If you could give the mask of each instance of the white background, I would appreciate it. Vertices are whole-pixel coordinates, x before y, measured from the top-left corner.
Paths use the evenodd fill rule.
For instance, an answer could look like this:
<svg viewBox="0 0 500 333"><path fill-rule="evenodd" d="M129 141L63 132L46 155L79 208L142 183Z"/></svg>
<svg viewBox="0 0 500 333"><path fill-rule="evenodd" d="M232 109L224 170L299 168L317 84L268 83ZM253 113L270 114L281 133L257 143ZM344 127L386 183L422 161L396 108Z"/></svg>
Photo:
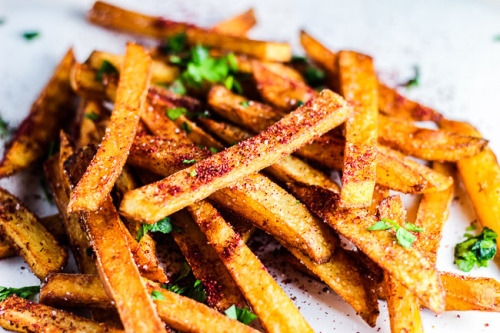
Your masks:
<svg viewBox="0 0 500 333"><path fill-rule="evenodd" d="M500 33L500 1L335 1L164 1L143 0L138 1L111 1L124 7L177 20L185 20L207 27L219 21L254 6L259 23L250 34L252 38L291 42L296 53L301 53L298 37L299 28L304 28L332 49L355 49L374 56L380 77L390 84L402 83L413 75L413 66L418 65L421 70L420 86L404 94L438 110L450 118L468 120L478 127L496 153L500 154L500 43L493 38ZM3 0L0 4L0 16L6 20L0 27L0 115L16 127L28 112L31 104L49 77L56 64L70 46L74 47L79 60L83 61L93 49L122 53L126 41L134 37L117 34L88 24L83 17L93 2L89 0L69 1L41 1ZM287 278L291 278L291 283L281 283L287 294L295 296L294 301L316 332L390 332L385 304L381 302L381 313L375 329L371 329L332 291L323 292L324 285L306 278L273 262L272 257L264 254L261 258L280 283ZM500 314L473 312L450 312L437 316L426 310L421 311L426 332L498 332L500 328ZM463 192L458 188L459 199L454 201L438 257L439 270L458 272L453 263L453 245L460 241L466 227L475 217ZM24 173L10 179L0 180L0 185L18 195L40 216L56 213L56 208L41 198L38 177ZM39 283L19 257L0 261L0 286L23 286ZM496 263L487 268L475 269L470 274L476 276L489 276L500 280L500 272ZM41 37L30 41L21 38L21 33L31 30L41 31Z"/></svg>

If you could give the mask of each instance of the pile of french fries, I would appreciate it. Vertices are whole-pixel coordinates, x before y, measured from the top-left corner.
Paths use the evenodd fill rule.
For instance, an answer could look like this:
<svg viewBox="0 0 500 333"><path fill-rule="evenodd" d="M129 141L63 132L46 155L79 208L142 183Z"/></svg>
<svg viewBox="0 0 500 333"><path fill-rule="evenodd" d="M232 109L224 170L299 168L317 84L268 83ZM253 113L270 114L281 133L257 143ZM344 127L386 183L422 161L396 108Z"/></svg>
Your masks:
<svg viewBox="0 0 500 333"><path fill-rule="evenodd" d="M252 40L245 35L257 23L252 10L208 28L136 13L97 1L87 15L91 24L157 40L163 44L151 50L129 41L124 56L95 50L84 63L78 63L69 49L8 146L0 165L0 177L8 177L43 161L44 173L61 216L39 219L17 198L0 188L0 259L19 254L42 283L38 304L12 294L0 302L0 326L19 332L234 332L255 332L258 325L245 325L257 317L264 332L313 332L310 326L246 244L257 227L282 244L281 254L289 264L329 285L373 328L379 314L378 299L387 300L392 332L423 332L419 309L426 307L437 314L447 311L500 311L500 284L491 278L473 278L436 270L436 256L457 176L462 180L481 224L500 234L500 167L486 140L468 123L449 120L438 112L406 98L377 79L372 57L351 51L332 52L303 30L299 38L310 63L327 73L323 88L317 91L307 84L304 63L293 62L289 44ZM408 223L400 195L390 195L389 190L421 196L416 222ZM79 274L63 274L69 251L75 256ZM226 60L233 76L226 71L220 80L205 68L215 68ZM204 64L204 72L178 60L192 51L194 60ZM59 308L89 308L91 319L78 316ZM433 121L439 129L418 128L417 121ZM189 84L185 74L204 77L200 85ZM59 142L59 151L47 158L50 142ZM328 176L332 169L342 173L340 185ZM341 246L340 235L356 246L354 250ZM432 162L432 167L417 162L409 156ZM191 277L191 286L179 283Z"/></svg>

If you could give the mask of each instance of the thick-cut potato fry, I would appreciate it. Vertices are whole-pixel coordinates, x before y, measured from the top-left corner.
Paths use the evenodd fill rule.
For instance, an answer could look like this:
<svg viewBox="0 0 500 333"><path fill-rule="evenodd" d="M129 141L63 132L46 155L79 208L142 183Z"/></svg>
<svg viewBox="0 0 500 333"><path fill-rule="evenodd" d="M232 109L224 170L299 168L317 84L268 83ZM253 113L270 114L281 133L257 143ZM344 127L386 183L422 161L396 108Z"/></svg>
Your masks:
<svg viewBox="0 0 500 333"><path fill-rule="evenodd" d="M217 32L223 34L245 37L247 33L257 22L253 7L243 13L220 22L213 26L212 29Z"/></svg>
<svg viewBox="0 0 500 333"><path fill-rule="evenodd" d="M163 180L127 193L121 203L120 209L123 214L132 218L148 223L154 223L159 219L181 209L198 200L203 199L218 190L239 179L264 168L274 163L281 157L288 155L306 143L337 126L346 119L351 110L339 96L325 89L319 96L285 117L280 121L260 134L195 164L195 165L168 177ZM244 165L239 163L240 159L245 161Z"/></svg>
<svg viewBox="0 0 500 333"><path fill-rule="evenodd" d="M5 240L0 236L0 259L3 259L11 257L16 255L16 252L14 247L13 247Z"/></svg>
<svg viewBox="0 0 500 333"><path fill-rule="evenodd" d="M480 153L487 146L487 140L480 138L458 134L442 130L435 130L417 127L408 121L391 118L386 116L380 115L378 118L379 133L378 140L380 143L409 155L426 160L449 161L458 161L462 159L474 156Z"/></svg>
<svg viewBox="0 0 500 333"><path fill-rule="evenodd" d="M62 270L67 262L68 256L66 251L28 209L24 205L21 201L5 190L0 187L0 233L18 252L24 259L36 276L41 280L51 273Z"/></svg>
<svg viewBox="0 0 500 333"><path fill-rule="evenodd" d="M414 247L406 249L396 242L393 235L386 231L370 231L366 229L372 225L378 220L364 210L342 209L338 207L338 195L322 188L318 187L303 185L297 183L290 186L296 196L340 234L348 239L389 274L395 278L416 294L421 302L434 312L441 313L445 307L444 295L438 273L431 263Z"/></svg>
<svg viewBox="0 0 500 333"><path fill-rule="evenodd" d="M317 95L316 91L308 86L303 82L290 79L279 75L258 62L252 62L252 71L254 79L257 84L257 88L263 100L276 108L286 112L291 111L312 98Z"/></svg>
<svg viewBox="0 0 500 333"><path fill-rule="evenodd" d="M432 263L436 263L437 252L439 247L442 234L441 234L444 223L447 221L449 212L448 208L453 198L454 186L452 185L447 188L438 192L424 194L421 199L419 205L415 224L424 228L424 232L418 233L415 244L429 259ZM452 177L453 173L451 165L435 162L432 169L448 177Z"/></svg>
<svg viewBox="0 0 500 333"><path fill-rule="evenodd" d="M118 88L115 106L104 138L93 160L77 186L72 191L68 208L69 212L81 211L85 210L96 211L105 198L109 194L125 163L137 129L140 115L145 106L147 92L149 88L151 61L150 57L142 47L134 44L128 44L126 55Z"/></svg>
<svg viewBox="0 0 500 333"><path fill-rule="evenodd" d="M101 333L114 333L123 332L122 330L113 328L79 316L44 305L35 303L21 298L14 295L6 299L0 303L0 326L8 330L19 332L78 332Z"/></svg>
<svg viewBox="0 0 500 333"><path fill-rule="evenodd" d="M189 211L198 225L217 252L252 308L258 316L262 325L267 332L313 332L301 314L263 266L259 259L255 256L231 227L207 201L200 201L188 207Z"/></svg>
<svg viewBox="0 0 500 333"><path fill-rule="evenodd" d="M295 181L323 187L337 193L341 192L339 186L335 183L322 172L312 167L300 159L292 155L288 155L282 159L265 169L265 171L284 184ZM200 121L209 131L223 140L227 144L233 144L245 140L251 136L249 133L245 132L237 127L224 123L217 122L211 119L200 119Z"/></svg>
<svg viewBox="0 0 500 333"><path fill-rule="evenodd" d="M50 215L39 219L40 223L51 233L58 242L62 244L67 245L67 236L63 221L59 214L53 214L55 215Z"/></svg>
<svg viewBox="0 0 500 333"><path fill-rule="evenodd" d="M210 196L211 200L224 207L238 214L285 243L298 248L305 253L316 262L325 262L331 255L336 242L329 229L325 224L313 217L309 211L292 196L267 178L259 174L254 174L247 177L226 188L221 189ZM171 148L167 147L170 141L164 139L146 136L137 138L132 150L130 162L143 167L152 172L165 176L188 165L183 160L204 155L196 155L187 151L189 148L200 151L197 147L186 145L177 145ZM287 207L285 214L283 211L283 207ZM173 164L166 164L171 160Z"/></svg>
<svg viewBox="0 0 500 333"><path fill-rule="evenodd" d="M75 122L79 127L76 134L75 144L78 149L89 144L99 144L102 140L106 128L109 122L109 114L100 101L92 100L82 99L78 107L77 118Z"/></svg>
<svg viewBox="0 0 500 333"><path fill-rule="evenodd" d="M69 82L70 70L75 61L72 49L70 49L59 64L52 77L33 104L27 118L25 118L16 131L11 141L6 148L4 155L0 163L0 177L6 177L30 166L44 155L51 141L57 138L60 127L68 116L73 96Z"/></svg>
<svg viewBox="0 0 500 333"><path fill-rule="evenodd" d="M153 60L151 67L151 83L160 83L164 84L173 82L179 75L179 69L176 67L167 65L163 62L157 60ZM113 65L116 69L120 70L123 66L124 60L124 56L100 51L93 51L89 57L87 62L90 66L96 70L100 69L104 61L107 61Z"/></svg>
<svg viewBox="0 0 500 333"><path fill-rule="evenodd" d="M423 332L423 328L420 313L419 301L415 295L406 287L390 274L386 272L384 275L384 279L386 294L387 305L389 312L391 332ZM378 214L381 219L389 219L401 226L404 226L406 219L406 211L402 203L400 196L391 196L381 201L378 210Z"/></svg>
<svg viewBox="0 0 500 333"><path fill-rule="evenodd" d="M344 155L344 165L342 177L342 183L340 205L344 207L357 208L370 206L376 179L377 124L378 110L377 80L372 58L352 51L340 51L338 55L339 83L341 92L345 99L354 104L354 113L346 123L346 141Z"/></svg>
<svg viewBox="0 0 500 333"><path fill-rule="evenodd" d="M243 308L247 307L245 299L226 267L219 258L217 253L204 234L200 230L187 211L183 210L173 215L174 224L183 231L172 233L174 239L183 253L191 268L195 277L203 283L207 297L206 301L209 306L223 312L234 304Z"/></svg>
<svg viewBox="0 0 500 333"><path fill-rule="evenodd" d="M482 152L475 156L457 161L457 166L460 177L472 202L480 223L485 227L490 228L500 235L500 221L498 217L500 216L500 167L497 159L493 151L487 146ZM445 120L443 119L439 124L440 127L449 131L461 134L480 138L481 134L472 126L468 123ZM500 241L497 247L500 248Z"/></svg>
<svg viewBox="0 0 500 333"><path fill-rule="evenodd" d="M378 84L378 107L381 112L393 117L407 120L420 121L438 121L442 119L442 115L432 109L413 101L407 99L398 93L395 89L391 88L380 82ZM302 46L310 58L330 75L330 84L334 86L337 84L338 69L337 64L337 54L329 50L318 41L306 32L302 30L300 33L300 41Z"/></svg>
<svg viewBox="0 0 500 333"><path fill-rule="evenodd" d="M166 323L173 328L186 332L200 333L205 332L256 332L254 329L215 311L203 304L188 298L158 287L156 284L146 280L146 285L150 293L154 290L162 293L165 299L155 301L159 316ZM40 302L49 305L65 307L85 307L90 305L107 309L113 307L112 301L106 293L101 282L97 276L70 274L53 274L49 278L42 287L40 295Z"/></svg>

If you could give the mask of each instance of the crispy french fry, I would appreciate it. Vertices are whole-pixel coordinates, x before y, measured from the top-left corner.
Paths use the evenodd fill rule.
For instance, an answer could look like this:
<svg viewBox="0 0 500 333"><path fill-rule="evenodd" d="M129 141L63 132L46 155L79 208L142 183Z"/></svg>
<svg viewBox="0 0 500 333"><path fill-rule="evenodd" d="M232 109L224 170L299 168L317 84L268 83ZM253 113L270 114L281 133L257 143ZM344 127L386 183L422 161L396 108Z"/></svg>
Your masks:
<svg viewBox="0 0 500 333"><path fill-rule="evenodd" d="M217 32L223 34L245 37L247 33L257 22L253 7L243 13L220 22L211 28Z"/></svg>
<svg viewBox="0 0 500 333"><path fill-rule="evenodd" d="M257 84L257 88L263 100L272 106L285 112L290 111L305 103L318 94L314 89L309 87L303 82L290 79L279 75L258 62L252 62L252 71L254 79Z"/></svg>
<svg viewBox="0 0 500 333"><path fill-rule="evenodd" d="M105 198L109 194L125 163L131 145L136 132L140 115L145 106L146 97L149 87L150 77L151 59L142 47L134 44L128 44L121 77L117 93L117 99L106 134L92 162L79 183L72 192L68 208L68 212L87 210L96 211Z"/></svg>
<svg viewBox="0 0 500 333"><path fill-rule="evenodd" d="M473 204L476 213L480 222L484 227L488 227L500 234L500 225L498 217L500 214L500 167L493 151L487 146L482 152L475 156L457 161L457 165L460 177ZM467 123L463 122L450 121L443 119L438 125L445 130L465 135L477 137L481 137L481 135L474 127Z"/></svg>
<svg viewBox="0 0 500 333"><path fill-rule="evenodd" d="M390 116L406 120L421 121L431 120L432 121L438 121L442 119L442 115L432 109L413 101L407 99L398 93L395 89L391 88L380 82L378 84L378 106L380 111ZM309 57L329 74L334 78L330 78L330 84L333 85L337 84L338 69L337 64L337 54L329 50L318 41L306 32L302 30L300 33L300 42Z"/></svg>
<svg viewBox="0 0 500 333"><path fill-rule="evenodd" d="M423 328L420 313L419 301L415 295L406 287L390 274L386 272L384 275L384 280L386 292L386 297L389 314L391 328L391 332L423 332ZM406 221L406 211L402 203L400 196L392 196L382 200L377 211L381 219L389 219L402 226Z"/></svg>
<svg viewBox="0 0 500 333"><path fill-rule="evenodd" d="M179 69L176 67L168 65L161 61L153 60L151 67L151 83L160 83L164 84L173 82L179 75ZM87 62L90 66L96 70L100 69L104 61L107 61L112 64L115 68L119 69L123 67L124 60L124 56L100 51L93 51L89 57Z"/></svg>
<svg viewBox="0 0 500 333"><path fill-rule="evenodd" d="M426 160L449 161L456 161L477 155L487 146L487 140L480 138L458 134L442 130L435 130L417 127L410 122L381 115L378 118L379 133L378 140L380 143L409 155Z"/></svg>
<svg viewBox="0 0 500 333"><path fill-rule="evenodd" d="M258 174L245 177L244 181L239 181L231 186L220 190L211 195L210 199L222 206L238 214L285 243L298 248L305 253L316 262L326 262L331 255L336 242L329 229L322 222L317 220L302 204L284 190L265 177ZM204 156L191 154L186 150L191 147L194 151L199 148L187 145L178 145L168 149L168 140L146 136L137 138L130 153L130 162L146 168L152 172L166 176L176 170L175 166L179 166L178 170L185 167L190 163L184 163L186 157ZM287 207L286 214L283 213L283 207ZM165 165L170 160L172 164Z"/></svg>
<svg viewBox="0 0 500 333"><path fill-rule="evenodd" d="M7 239L10 245L17 249L35 275L41 280L51 273L62 270L67 262L68 256L66 251L27 208L21 201L5 190L0 188L0 234Z"/></svg>
<svg viewBox="0 0 500 333"><path fill-rule="evenodd" d="M378 104L377 81L372 58L352 51L340 51L338 57L339 81L341 91L345 99L354 103L354 114L346 123L346 139L340 205L344 207L357 208L370 206L376 179L377 131Z"/></svg>
<svg viewBox="0 0 500 333"><path fill-rule="evenodd" d="M27 118L25 118L18 128L11 141L7 146L2 160L0 162L0 177L6 177L26 168L44 156L50 142L56 138L61 125L68 116L73 96L69 82L70 70L75 60L72 49L70 49L59 64L52 77L33 104Z"/></svg>
<svg viewBox="0 0 500 333"><path fill-rule="evenodd" d="M0 259L3 259L11 257L16 255L16 252L14 247L12 246L5 240L0 236Z"/></svg>
<svg viewBox="0 0 500 333"><path fill-rule="evenodd" d="M63 221L59 214L53 214L55 215L50 215L39 219L40 223L52 234L57 241L61 244L67 245L67 236Z"/></svg>
<svg viewBox="0 0 500 333"><path fill-rule="evenodd" d="M434 312L441 313L445 307L444 295L437 271L425 257L414 246L406 249L399 245L388 231L370 231L366 229L376 223L377 219L363 210L342 209L338 207L338 195L323 188L303 185L297 183L290 186L294 194L314 212L339 233L348 239L382 268L416 294L421 302Z"/></svg>
<svg viewBox="0 0 500 333"><path fill-rule="evenodd" d="M79 316L44 305L35 303L16 296L11 296L0 303L0 326L8 330L19 332L73 332L114 333L123 332L122 330L116 329Z"/></svg>
<svg viewBox="0 0 500 333"><path fill-rule="evenodd" d="M163 217L181 209L194 202L204 198L238 179L271 165L281 157L289 154L309 141L335 127L345 120L350 113L350 109L339 96L330 91L325 90L316 98L312 100L260 134L250 139L199 162L195 165L168 177L163 180L127 193L122 201L120 211L127 216L148 223L153 223ZM236 163L241 158L245 160L244 164Z"/></svg>
<svg viewBox="0 0 500 333"><path fill-rule="evenodd" d="M238 287L227 269L219 258L217 253L208 241L206 236L202 233L187 211L183 210L173 215L174 222L183 232L172 232L174 239L178 245L192 269L193 273L197 279L202 281L207 295L206 301L209 306L223 312L235 303L240 307L246 308L246 301Z"/></svg>
<svg viewBox="0 0 500 333"><path fill-rule="evenodd" d="M173 328L186 332L193 332L197 333L206 332L256 332L253 328L242 324L223 315L211 309L205 305L188 298L158 287L158 286L150 281L145 281L149 292L156 291L160 292L164 296L165 300L155 302L159 315L163 321ZM72 307L83 307L91 305L95 307L108 308L112 308L113 304L97 276L70 274L53 274L42 287L40 295L42 303L55 306Z"/></svg>
<svg viewBox="0 0 500 333"><path fill-rule="evenodd" d="M301 314L263 266L259 259L255 256L231 227L207 201L200 201L187 208L200 228L205 234L208 240L213 246L226 266L233 278L259 318L262 325L267 332L313 332Z"/></svg>

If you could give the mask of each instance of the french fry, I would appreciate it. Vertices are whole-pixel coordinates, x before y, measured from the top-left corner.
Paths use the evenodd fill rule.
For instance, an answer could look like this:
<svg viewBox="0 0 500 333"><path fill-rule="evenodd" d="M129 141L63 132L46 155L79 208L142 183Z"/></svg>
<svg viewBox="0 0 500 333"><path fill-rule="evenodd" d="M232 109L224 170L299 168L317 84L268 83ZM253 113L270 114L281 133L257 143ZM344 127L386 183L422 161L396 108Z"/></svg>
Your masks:
<svg viewBox="0 0 500 333"><path fill-rule="evenodd" d="M442 115L432 109L413 101L407 99L398 93L395 89L391 88L380 82L378 84L378 106L380 111L392 117L408 120L419 121L438 121L442 119ZM310 58L330 75L330 84L336 84L338 74L337 59L337 54L328 49L306 32L303 29L300 33L300 41L302 46Z"/></svg>
<svg viewBox="0 0 500 333"><path fill-rule="evenodd" d="M420 313L419 301L415 295L406 287L390 274L386 272L384 275L384 280L386 292L387 308L388 306L391 329L391 332L423 332L423 328ZM389 219L401 226L404 226L406 219L406 211L402 203L400 196L391 196L384 199L380 204L378 210L379 217L382 219Z"/></svg>
<svg viewBox="0 0 500 333"><path fill-rule="evenodd" d="M56 138L60 127L69 114L71 103L73 96L69 82L70 69L75 61L72 49L70 49L59 64L52 77L33 104L28 117L23 120L10 142L7 146L3 157L0 163L0 177L6 177L18 172L28 167L45 155L51 141Z"/></svg>
<svg viewBox="0 0 500 333"><path fill-rule="evenodd" d="M340 205L344 207L357 208L370 206L376 179L377 131L378 104L377 81L372 58L352 51L340 51L337 58L338 64L340 89L345 99L354 103L354 112L352 117L346 121L346 141L344 155L344 165L342 177L342 183Z"/></svg>
<svg viewBox="0 0 500 333"><path fill-rule="evenodd" d="M199 28L187 23L176 22L157 17L140 14L122 9L103 2L98 1L94 5L88 15L88 20L93 23L105 27L155 38L168 38L182 33L186 34L188 43L192 45L198 44L209 47L214 47L229 50L238 53L248 54L259 59L275 61L286 62L291 59L291 50L289 45L284 43L268 42L252 40L242 37L234 36L223 34L213 30Z"/></svg>
<svg viewBox="0 0 500 333"><path fill-rule="evenodd" d="M35 303L16 296L12 296L0 302L0 326L8 330L19 332L75 332L114 333L123 332L122 330L116 329L79 316L44 305Z"/></svg>
<svg viewBox="0 0 500 333"><path fill-rule="evenodd" d="M78 118L75 122L79 124L79 128L77 132L77 137L75 141L75 144L77 148L83 147L89 144L99 144L102 140L106 128L109 122L109 114L100 101L93 100L81 99L79 107L77 117Z"/></svg>
<svg viewBox="0 0 500 333"><path fill-rule="evenodd" d="M187 208L200 228L205 234L208 240L213 246L226 266L233 278L259 318L262 325L267 332L313 332L298 310L265 269L259 259L249 249L231 227L207 201L200 201Z"/></svg>
<svg viewBox="0 0 500 333"><path fill-rule="evenodd" d="M490 228L500 234L500 224L498 218L500 211L500 167L493 151L487 146L482 152L475 156L457 161L457 166L460 177L472 202L480 223L485 227ZM474 127L467 123L447 120L443 119L439 124L441 128L452 132L464 135L472 136L480 138L481 134Z"/></svg>
<svg viewBox="0 0 500 333"><path fill-rule="evenodd" d="M200 230L187 211L183 210L173 215L174 224L182 230L181 232L173 232L172 235L184 255L190 266L196 279L201 280L205 287L205 291L207 296L206 301L209 306L223 312L234 304L243 308L247 307L245 299L229 272L218 256L212 245L208 242L207 238Z"/></svg>
<svg viewBox="0 0 500 333"><path fill-rule="evenodd" d="M309 87L303 82L290 79L279 75L258 62L252 62L252 71L254 79L257 84L257 88L262 98L265 102L278 109L287 112L293 110L317 95L317 92L313 89Z"/></svg>
<svg viewBox="0 0 500 333"><path fill-rule="evenodd" d="M176 67L167 65L163 62L157 60L153 60L151 67L151 83L160 83L162 84L171 83L177 79L179 75L179 69ZM123 66L124 60L124 56L100 51L93 51L86 62L94 69L99 70L105 60L112 64L115 68L119 70Z"/></svg>
<svg viewBox="0 0 500 333"><path fill-rule="evenodd" d="M198 333L205 332L256 332L255 330L213 310L203 304L164 289L160 288L155 284L150 281L145 281L149 292L156 291L161 292L165 299L161 301L155 301L159 315L163 321L173 328L186 332L194 332ZM92 304L94 307L109 308L113 307L112 301L106 293L101 282L97 276L71 274L53 274L42 287L40 295L42 303L55 306L72 307L84 307Z"/></svg>
<svg viewBox="0 0 500 333"><path fill-rule="evenodd" d="M336 242L329 229L322 222L317 220L302 204L284 190L262 175L256 174L245 177L244 181L239 181L229 187L221 189L210 196L211 200L245 218L260 228L286 243L300 249L316 262L320 263L328 260L332 253ZM136 139L130 154L130 162L146 168L150 171L165 176L176 170L175 166L179 166L178 170L186 167L185 158L200 156L186 151L190 146L193 151L200 149L187 145L177 145L168 149L168 140L144 136ZM287 207L286 214L283 213L283 207ZM172 164L165 165L170 160Z"/></svg>
<svg viewBox="0 0 500 333"><path fill-rule="evenodd" d="M212 30L222 34L245 37L247 33L257 22L253 7L243 13L220 22L213 26Z"/></svg>
<svg viewBox="0 0 500 333"><path fill-rule="evenodd" d="M200 162L195 165L168 177L163 180L127 193L121 203L120 209L123 214L132 218L148 223L153 223L159 219L181 209L194 202L204 198L234 181L271 165L281 157L289 154L309 141L335 127L345 120L351 111L339 96L325 89L317 98L312 100L260 134L252 138L212 156ZM240 158L244 159L246 163L237 165Z"/></svg>
<svg viewBox="0 0 500 333"><path fill-rule="evenodd" d="M417 127L410 122L381 115L378 118L379 134L378 139L379 143L407 154L425 160L450 161L458 161L462 159L474 156L480 153L487 146L487 140L471 136L462 135L442 130L435 130Z"/></svg>
<svg viewBox="0 0 500 333"><path fill-rule="evenodd" d="M366 229L376 223L377 219L363 210L343 209L338 207L339 196L334 193L319 187L302 185L297 183L289 186L294 194L299 199L312 211L320 217L340 234L349 240L382 268L413 292L425 306L437 313L441 313L445 307L444 295L437 271L425 257L414 246L406 249L398 244L390 233L386 231L373 232Z"/></svg>
<svg viewBox="0 0 500 333"><path fill-rule="evenodd" d="M40 223L48 230L60 244L67 245L67 237L65 228L61 217L58 213L53 215L50 215L39 219Z"/></svg>
<svg viewBox="0 0 500 333"><path fill-rule="evenodd" d="M36 276L41 280L51 273L59 271L63 269L67 262L68 256L66 251L27 208L21 201L5 190L0 187L0 233L18 252L24 259Z"/></svg>
<svg viewBox="0 0 500 333"><path fill-rule="evenodd" d="M16 252L14 247L13 247L5 240L0 236L0 259L3 259L11 257L16 255Z"/></svg>
<svg viewBox="0 0 500 333"><path fill-rule="evenodd" d="M134 44L128 44L121 77L118 89L116 102L106 134L89 168L72 192L68 206L68 212L81 211L85 210L96 211L110 192L124 165L138 126L139 117L145 106L146 97L149 87L150 77L151 59L142 47ZM121 140L115 140L119 136Z"/></svg>

